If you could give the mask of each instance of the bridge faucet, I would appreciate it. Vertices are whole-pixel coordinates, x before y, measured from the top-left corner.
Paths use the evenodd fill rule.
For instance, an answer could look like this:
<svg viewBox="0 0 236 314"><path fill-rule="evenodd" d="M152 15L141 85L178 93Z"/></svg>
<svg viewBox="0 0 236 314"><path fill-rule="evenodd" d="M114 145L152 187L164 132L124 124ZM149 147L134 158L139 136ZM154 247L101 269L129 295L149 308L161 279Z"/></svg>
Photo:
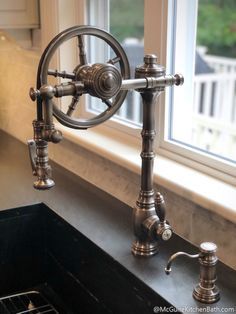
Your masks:
<svg viewBox="0 0 236 314"><path fill-rule="evenodd" d="M67 127L77 129L86 129L102 123L112 117L122 105L126 97L128 90L135 90L140 93L143 101L143 111L142 144L141 189L133 213L133 223L135 239L132 245L132 251L133 255L151 256L158 251L158 239L169 240L172 234L172 229L165 217L166 210L164 199L160 192L155 193L153 185L154 143L155 133L155 109L158 96L169 86L182 85L184 80L182 75L178 74L172 75L166 75L165 68L157 63L157 56L148 53L144 58L144 64L136 67L134 79L130 79L130 69L127 57L121 45L108 33L100 29L89 26L75 26L60 33L49 43L42 55L39 64L37 74L37 89L30 88L30 96L33 101L37 101L37 118L33 121L34 135L34 140L28 141L33 173L37 178L34 184L35 189L43 190L51 188L54 184L51 174L51 169L48 158L48 142L59 143L62 139L62 133L54 128L53 115L62 124ZM73 37L77 37L79 52L79 63L72 72L49 69L50 62L59 46ZM90 35L104 40L113 51L116 56L104 63L98 63L92 64L88 63L84 47L84 35ZM73 116L80 99L84 93L101 100L107 107L96 116L89 119L83 119ZM72 99L67 111L63 112L58 102L54 102L54 98L59 98L70 95ZM52 86L48 84L48 76L65 78L70 81Z"/></svg>

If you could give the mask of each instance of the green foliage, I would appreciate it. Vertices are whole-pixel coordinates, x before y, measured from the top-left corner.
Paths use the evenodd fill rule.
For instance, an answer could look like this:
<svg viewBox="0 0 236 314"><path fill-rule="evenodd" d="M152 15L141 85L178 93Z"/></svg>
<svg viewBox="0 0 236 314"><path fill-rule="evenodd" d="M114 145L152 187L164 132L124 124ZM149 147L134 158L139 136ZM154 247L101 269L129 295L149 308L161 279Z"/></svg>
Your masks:
<svg viewBox="0 0 236 314"><path fill-rule="evenodd" d="M208 47L208 52L212 54L224 56L236 57L236 0L199 0L198 24L197 43L198 45L202 45Z"/></svg>
<svg viewBox="0 0 236 314"><path fill-rule="evenodd" d="M199 0L198 25L197 40L197 44L205 46L208 48L208 53L218 55L225 56L236 57L236 0ZM144 34L144 0L110 0L110 32L121 42L127 37L134 37L142 39Z"/></svg>
<svg viewBox="0 0 236 314"><path fill-rule="evenodd" d="M141 39L143 38L144 30L144 0L110 0L110 30L113 35L121 42L127 37L133 37Z"/></svg>

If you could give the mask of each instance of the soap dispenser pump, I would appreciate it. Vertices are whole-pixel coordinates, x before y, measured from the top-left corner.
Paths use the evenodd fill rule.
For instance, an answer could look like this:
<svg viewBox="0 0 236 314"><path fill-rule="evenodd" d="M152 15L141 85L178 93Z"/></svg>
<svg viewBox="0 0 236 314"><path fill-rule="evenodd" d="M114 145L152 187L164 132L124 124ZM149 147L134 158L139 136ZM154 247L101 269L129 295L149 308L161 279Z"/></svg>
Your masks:
<svg viewBox="0 0 236 314"><path fill-rule="evenodd" d="M178 252L172 255L168 261L165 269L166 275L170 274L171 270L171 264L177 257L181 256L185 256L191 258L198 258L200 265L200 281L196 286L193 291L193 296L196 300L200 302L209 304L217 302L220 298L220 293L218 288L215 283L217 278L216 275L216 267L218 259L216 255L217 247L215 243L209 242L204 242L200 244L200 253L193 255L183 252Z"/></svg>

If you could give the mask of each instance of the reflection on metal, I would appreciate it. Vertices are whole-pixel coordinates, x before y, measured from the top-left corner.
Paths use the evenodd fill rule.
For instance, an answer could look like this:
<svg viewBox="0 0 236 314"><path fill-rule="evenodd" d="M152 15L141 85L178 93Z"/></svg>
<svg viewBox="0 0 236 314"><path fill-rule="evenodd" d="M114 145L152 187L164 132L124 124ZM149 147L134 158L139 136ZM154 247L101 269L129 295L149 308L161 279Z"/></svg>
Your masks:
<svg viewBox="0 0 236 314"><path fill-rule="evenodd" d="M165 203L162 195L153 191L153 173L154 153L153 145L155 134L155 109L157 97L169 86L183 84L183 78L180 74L172 75L166 75L165 68L157 63L157 57L151 54L144 56L144 64L137 67L135 73L135 79L130 79L129 63L122 47L109 33L94 27L86 26L78 26L66 30L59 34L49 43L42 56L39 64L37 76L37 89L30 88L30 96L33 101L37 100L37 119L33 122L34 130L34 141L29 141L31 160L34 175L38 178L34 185L35 189L48 189L54 185L51 175L51 169L48 163L47 142L59 143L63 135L54 128L53 115L65 126L77 129L86 129L97 125L105 121L114 115L120 107L125 99L127 92L132 89L140 93L143 103L142 154L141 188L133 216L135 240L132 246L132 251L134 255L150 256L156 253L158 249L157 240L168 240L172 234L172 229L165 219ZM49 64L55 52L63 42L77 36L78 42L80 64L76 66L73 72L54 70L49 70ZM112 49L116 56L112 59L105 63L88 64L83 37L87 35L94 36L105 41ZM88 94L99 99L108 106L104 111L91 119L81 119L73 118L73 114L82 94ZM72 96L72 100L66 113L62 112L55 102L54 97ZM49 75L70 79L71 81L53 86L48 85L48 79Z"/></svg>
<svg viewBox="0 0 236 314"><path fill-rule="evenodd" d="M165 269L166 274L170 274L171 270L171 265L174 260L179 256L185 256L191 258L198 258L200 265L200 281L198 285L194 289L193 293L193 297L200 302L209 304L217 302L220 298L220 293L218 288L215 284L217 278L216 275L216 266L218 259L216 255L217 247L214 243L209 242L205 242L200 245L200 253L195 255L191 255L184 252L179 252L172 255L169 260Z"/></svg>

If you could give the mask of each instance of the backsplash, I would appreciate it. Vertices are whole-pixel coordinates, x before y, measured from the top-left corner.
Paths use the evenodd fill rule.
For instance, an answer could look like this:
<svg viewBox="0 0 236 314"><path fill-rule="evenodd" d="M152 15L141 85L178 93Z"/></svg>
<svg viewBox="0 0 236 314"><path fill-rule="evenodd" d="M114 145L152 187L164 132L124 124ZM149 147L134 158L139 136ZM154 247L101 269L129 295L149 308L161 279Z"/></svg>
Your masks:
<svg viewBox="0 0 236 314"><path fill-rule="evenodd" d="M35 85L37 67L40 57L39 52L24 50L17 45L6 33L0 31L0 84L1 88L0 99L0 122L1 128L21 140L25 142L32 132L32 127L31 122L35 116L35 103L31 102L28 95L29 93L29 87Z"/></svg>
<svg viewBox="0 0 236 314"><path fill-rule="evenodd" d="M30 99L28 95L29 87L35 86L36 78L36 73L40 55L39 52L23 50L3 32L0 32L0 84L1 88L0 99L0 127L7 132L26 144L27 139L32 138L32 122L35 117L35 104ZM161 187L156 188L162 192L165 197L167 208L167 219L170 220L175 232L197 245L201 242L206 241L211 241L216 242L219 248L218 255L221 260L230 266L236 269L236 257L234 253L236 250L236 242L231 240L235 238L236 230L236 225L218 215L211 212L178 195L173 192ZM139 175L136 174L104 158L65 139L58 145L49 145L50 157L56 162L62 165L69 170L102 189L131 206L133 206L139 191Z"/></svg>

